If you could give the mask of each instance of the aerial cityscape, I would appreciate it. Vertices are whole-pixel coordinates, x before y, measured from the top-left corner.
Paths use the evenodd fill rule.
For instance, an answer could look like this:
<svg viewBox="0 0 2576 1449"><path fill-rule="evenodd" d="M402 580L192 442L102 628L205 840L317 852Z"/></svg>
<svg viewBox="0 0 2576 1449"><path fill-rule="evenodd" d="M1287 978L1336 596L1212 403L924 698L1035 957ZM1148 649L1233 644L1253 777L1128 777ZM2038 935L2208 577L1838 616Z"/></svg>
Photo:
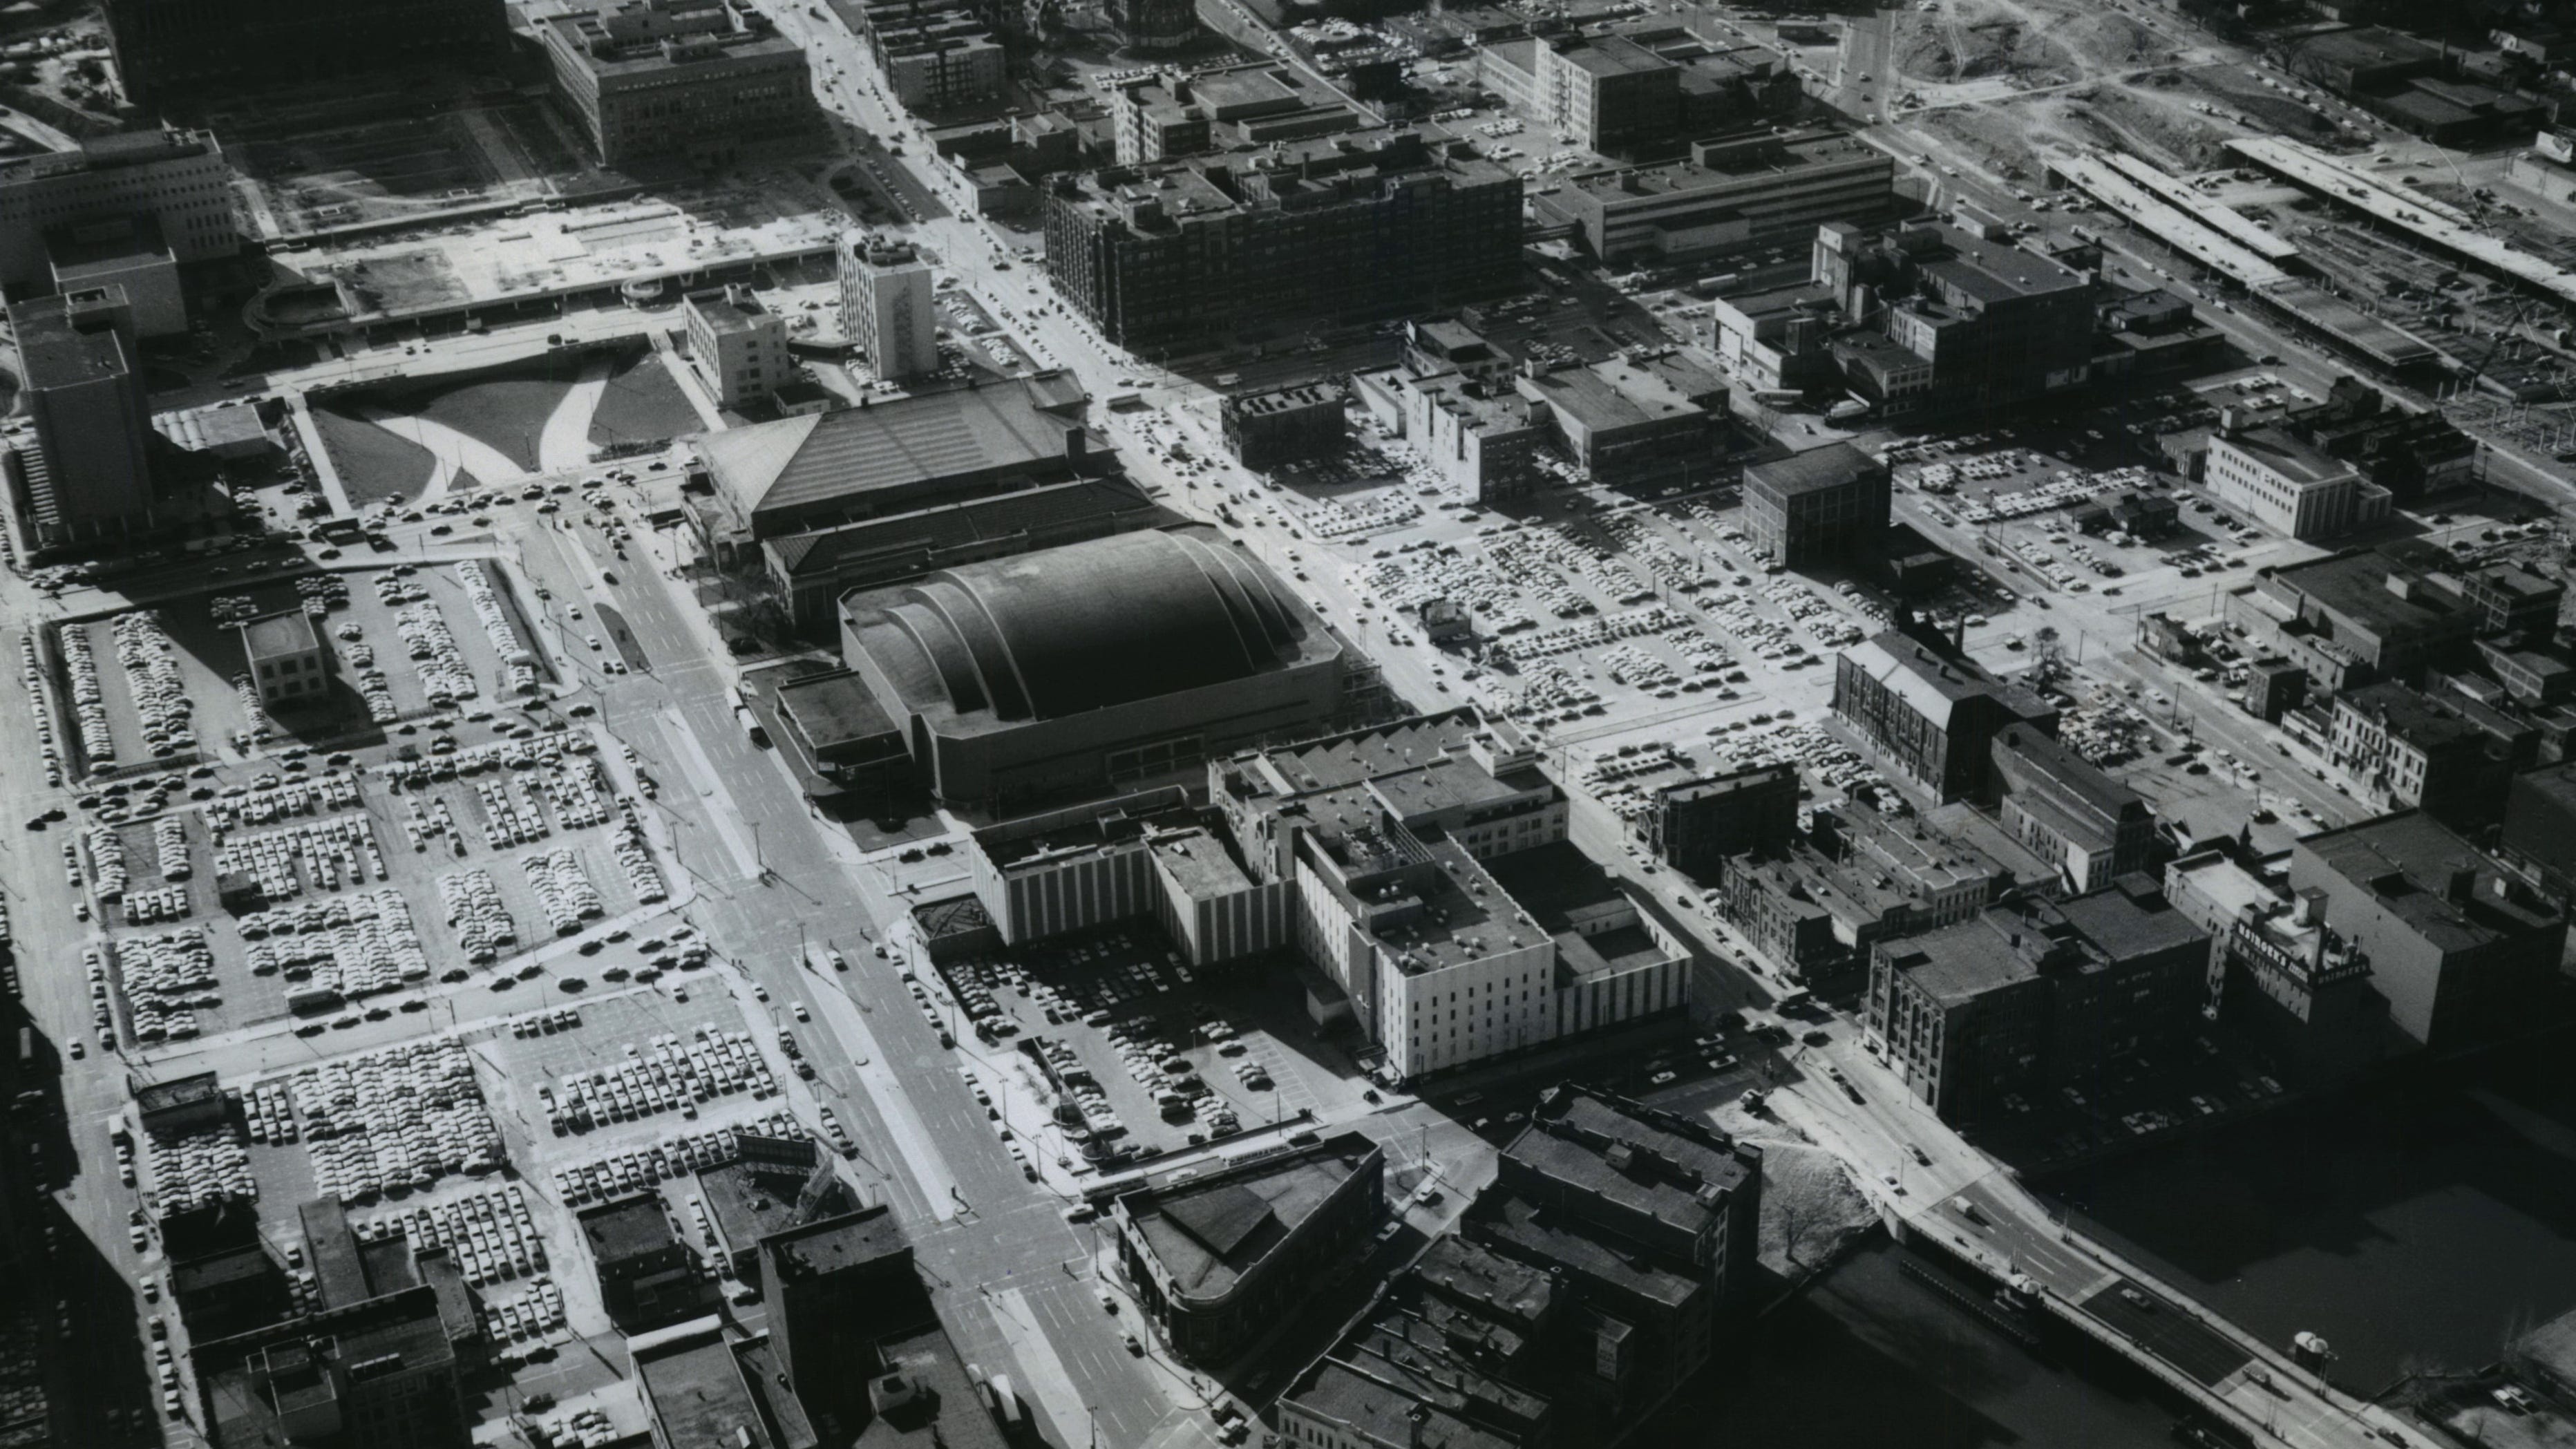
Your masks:
<svg viewBox="0 0 2576 1449"><path fill-rule="evenodd" d="M1797 12L1766 0L31 0L0 15L0 621L21 680L0 730L0 1449L1650 1449L1694 1445L2568 1449L2576 1438L2576 620L2576 3L2536 0L1920 0Z"/></svg>

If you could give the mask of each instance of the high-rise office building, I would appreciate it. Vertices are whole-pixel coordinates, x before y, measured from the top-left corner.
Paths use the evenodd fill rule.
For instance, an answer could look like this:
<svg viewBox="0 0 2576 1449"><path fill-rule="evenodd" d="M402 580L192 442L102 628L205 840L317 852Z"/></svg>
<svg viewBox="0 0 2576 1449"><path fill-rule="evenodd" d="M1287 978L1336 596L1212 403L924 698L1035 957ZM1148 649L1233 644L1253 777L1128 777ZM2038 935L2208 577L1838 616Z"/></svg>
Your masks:
<svg viewBox="0 0 2576 1449"><path fill-rule="evenodd" d="M164 107L234 89L268 91L277 86L424 65L466 67L498 65L506 51L508 24L503 0L108 0L106 13L113 51L128 99L139 106Z"/></svg>
<svg viewBox="0 0 2576 1449"><path fill-rule="evenodd" d="M1056 180L1046 197L1047 266L1060 292L1111 340L1128 347L1169 345L1274 319L1361 318L1424 313L1515 290L1520 282L1521 182L1519 177L1451 142L1432 143L1411 130L1380 130L1278 144L1208 162L1114 169Z"/></svg>
<svg viewBox="0 0 2576 1449"><path fill-rule="evenodd" d="M722 407L739 407L769 396L794 376L784 319L762 305L747 286L737 284L689 293L683 303L692 360Z"/></svg>
<svg viewBox="0 0 2576 1449"><path fill-rule="evenodd" d="M212 133L171 129L89 138L75 150L45 153L0 164L0 283L22 286L49 281L47 233L63 227L148 215L175 261L184 264L234 254L241 244L233 207L232 174Z"/></svg>
<svg viewBox="0 0 2576 1449"><path fill-rule="evenodd" d="M128 307L121 288L109 285L17 304L8 312L19 346L24 405L34 425L35 448L19 450L20 495L39 544L59 544L151 526L159 500L146 461L150 414Z"/></svg>
<svg viewBox="0 0 2576 1449"><path fill-rule="evenodd" d="M709 166L740 160L749 144L785 141L815 132L819 123L803 51L754 12L736 10L712 0L625 0L552 18L539 31L553 69L557 102L583 132L602 163L615 167L679 160Z"/></svg>
<svg viewBox="0 0 2576 1449"><path fill-rule="evenodd" d="M839 255L843 318L846 335L866 355L879 378L895 380L936 371L941 363L936 332L935 283L931 270L910 243L854 231L845 236Z"/></svg>

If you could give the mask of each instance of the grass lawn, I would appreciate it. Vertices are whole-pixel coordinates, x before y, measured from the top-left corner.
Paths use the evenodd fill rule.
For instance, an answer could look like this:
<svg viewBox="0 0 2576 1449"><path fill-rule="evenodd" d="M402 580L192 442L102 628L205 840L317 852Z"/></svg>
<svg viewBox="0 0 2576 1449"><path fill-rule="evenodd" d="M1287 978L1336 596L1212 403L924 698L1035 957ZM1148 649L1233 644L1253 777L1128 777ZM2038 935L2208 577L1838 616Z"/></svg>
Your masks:
<svg viewBox="0 0 2576 1449"><path fill-rule="evenodd" d="M437 461L427 450L368 421L336 412L328 404L315 402L309 410L352 504L363 508L396 491L415 498L427 482Z"/></svg>
<svg viewBox="0 0 2576 1449"><path fill-rule="evenodd" d="M704 424L674 379L669 374L661 356L649 348L623 361L608 382L593 417L589 440L602 446L624 443L656 442L703 430Z"/></svg>
<svg viewBox="0 0 2576 1449"><path fill-rule="evenodd" d="M539 468L538 444L546 422L570 390L577 369L576 365L539 363L485 372L470 379L404 396L397 404L402 410L436 421L488 444L531 473Z"/></svg>

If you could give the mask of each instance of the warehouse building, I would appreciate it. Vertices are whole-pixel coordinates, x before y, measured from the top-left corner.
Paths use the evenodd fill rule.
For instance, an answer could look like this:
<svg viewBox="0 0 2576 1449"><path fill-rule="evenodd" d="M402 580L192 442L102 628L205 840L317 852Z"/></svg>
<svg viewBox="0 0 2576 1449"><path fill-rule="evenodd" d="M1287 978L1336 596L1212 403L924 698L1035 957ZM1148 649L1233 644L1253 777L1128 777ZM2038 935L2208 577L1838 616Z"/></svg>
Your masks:
<svg viewBox="0 0 2576 1449"><path fill-rule="evenodd" d="M1991 742L2003 729L2018 723L2047 736L2056 733L2057 711L2019 685L1998 681L1967 659L1947 657L1903 633L1888 631L1839 655L1831 709L1856 731L1878 760L1946 801L1988 795L1992 778Z"/></svg>

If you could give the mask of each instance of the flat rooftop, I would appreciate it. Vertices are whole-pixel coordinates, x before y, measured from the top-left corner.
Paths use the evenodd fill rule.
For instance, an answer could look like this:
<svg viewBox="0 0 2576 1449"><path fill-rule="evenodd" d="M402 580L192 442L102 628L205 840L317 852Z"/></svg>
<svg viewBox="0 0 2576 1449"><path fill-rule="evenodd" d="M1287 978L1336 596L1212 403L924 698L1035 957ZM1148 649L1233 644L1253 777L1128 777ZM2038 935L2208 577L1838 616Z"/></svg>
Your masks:
<svg viewBox="0 0 2576 1449"><path fill-rule="evenodd" d="M2535 897L2494 889L2506 879L2491 858L2426 814L2411 810L2304 837L2294 846L2294 876L2300 859L2308 859L2374 897L2377 904L2442 952L2465 951L2553 924L2562 917ZM2456 903L2448 895L2454 872L2469 871L2473 881L2468 900Z"/></svg>
<svg viewBox="0 0 2576 1449"><path fill-rule="evenodd" d="M114 324L111 310L122 313L123 291L111 285L71 296L42 297L11 306L7 311L17 343L22 379L28 389L67 387L133 374L134 358L121 328Z"/></svg>
<svg viewBox="0 0 2576 1449"><path fill-rule="evenodd" d="M1185 895L1196 901L1228 896L1251 889L1254 883L1235 857L1225 837L1205 829L1196 828L1159 836L1149 845L1157 861Z"/></svg>
<svg viewBox="0 0 2576 1449"><path fill-rule="evenodd" d="M1724 393L1724 383L1715 375L1679 359L1642 363L1616 357L1586 367L1568 368L1521 380L1524 392L1534 392L1591 432L1608 432L1679 416L1702 417L1708 410L1698 399Z"/></svg>
<svg viewBox="0 0 2576 1449"><path fill-rule="evenodd" d="M840 670L781 686L775 694L779 705L818 752L900 734L854 671Z"/></svg>
<svg viewBox="0 0 2576 1449"><path fill-rule="evenodd" d="M271 614L240 625L246 653L253 663L312 652L320 648L319 637L309 616L299 610Z"/></svg>
<svg viewBox="0 0 2576 1449"><path fill-rule="evenodd" d="M704 1336L657 1354L636 1356L634 1367L669 1449L778 1449L759 1405L746 1381L741 1366L720 1329L711 1328Z"/></svg>
<svg viewBox="0 0 2576 1449"><path fill-rule="evenodd" d="M687 294L686 303L707 321L712 329L719 333L749 332L774 317L747 287L709 287Z"/></svg>
<svg viewBox="0 0 2576 1449"><path fill-rule="evenodd" d="M1747 482L1765 493L1785 498L1802 496L1846 487L1886 470L1863 451L1846 442L1834 442L1777 459L1747 465Z"/></svg>
<svg viewBox="0 0 2576 1449"><path fill-rule="evenodd" d="M2207 935L2185 913L2173 906L2153 877L2140 873L2120 877L2110 889L2057 903L2054 910L2112 961L2132 960L2207 939Z"/></svg>
<svg viewBox="0 0 2576 1449"><path fill-rule="evenodd" d="M641 1194L580 1212L577 1219L596 1262L604 1265L655 1252L677 1244L657 1194Z"/></svg>
<svg viewBox="0 0 2576 1449"><path fill-rule="evenodd" d="M1884 946L1897 973L1944 1007L1961 1005L1994 991L2037 978L2037 965L2009 946L2003 931L1985 914Z"/></svg>
<svg viewBox="0 0 2576 1449"><path fill-rule="evenodd" d="M872 1418L852 1443L852 1449L1004 1449L1008 1442L981 1400L979 1388L945 1330L935 1327L879 1340L875 1348L890 1370L904 1374L924 1394L909 1406ZM1034 1403L1029 1385L1014 1385L1026 1406Z"/></svg>
<svg viewBox="0 0 2576 1449"><path fill-rule="evenodd" d="M2264 424L2231 433L2222 432L2213 436L2213 445L2223 442L2248 454L2257 461L2299 485L2312 485L2352 476L2352 466L2315 447L2278 424Z"/></svg>

